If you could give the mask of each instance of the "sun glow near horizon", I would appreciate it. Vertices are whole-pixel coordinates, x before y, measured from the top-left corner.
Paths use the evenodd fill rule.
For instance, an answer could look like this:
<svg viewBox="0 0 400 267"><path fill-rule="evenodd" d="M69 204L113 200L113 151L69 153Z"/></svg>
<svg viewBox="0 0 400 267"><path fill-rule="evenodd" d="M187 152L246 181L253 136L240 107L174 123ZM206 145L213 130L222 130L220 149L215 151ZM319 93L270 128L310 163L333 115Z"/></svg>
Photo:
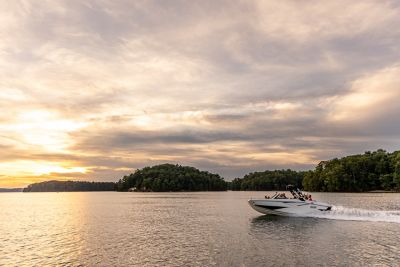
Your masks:
<svg viewBox="0 0 400 267"><path fill-rule="evenodd" d="M86 123L73 121L74 120L65 119L49 111L41 109L31 110L21 112L10 122L3 123L2 128L3 133L1 137L5 137L9 136L24 146L34 146L44 151L65 151L69 145L70 141L68 137L68 133L79 129L85 127Z"/></svg>
<svg viewBox="0 0 400 267"><path fill-rule="evenodd" d="M17 1L8 1L0 11L0 147L0 187L21 186L47 179L92 179L98 181L114 181L138 168L168 162L189 165L220 174L228 179L242 176L249 172L270 169L292 168L298 170L310 169L321 160L382 148L391 151L400 149L400 89L400 36L395 30L400 24L400 5L395 1L366 1L361 4L346 1L298 3L294 1L269 2L251 1L228 1L194 4L190 1L161 3L149 1L134 3L124 1L102 2L88 5L79 1Z"/></svg>
<svg viewBox="0 0 400 267"><path fill-rule="evenodd" d="M71 175L82 174L86 174L88 171L87 167L83 167L73 166L69 165L64 162L47 162L40 160L33 161L31 160L18 160L11 162L0 162L0 168L2 171L0 187L17 187L26 186L34 182L39 182L51 179L53 178L59 180L69 180L74 177L69 176Z"/></svg>
<svg viewBox="0 0 400 267"><path fill-rule="evenodd" d="M69 166L62 162L47 162L39 160L34 161L24 160L19 160L12 162L4 162L0 163L0 169L3 169L2 174L9 176L36 176L45 175L53 173L59 173L63 174L74 173L83 173L83 174L87 172L87 168L83 167Z"/></svg>

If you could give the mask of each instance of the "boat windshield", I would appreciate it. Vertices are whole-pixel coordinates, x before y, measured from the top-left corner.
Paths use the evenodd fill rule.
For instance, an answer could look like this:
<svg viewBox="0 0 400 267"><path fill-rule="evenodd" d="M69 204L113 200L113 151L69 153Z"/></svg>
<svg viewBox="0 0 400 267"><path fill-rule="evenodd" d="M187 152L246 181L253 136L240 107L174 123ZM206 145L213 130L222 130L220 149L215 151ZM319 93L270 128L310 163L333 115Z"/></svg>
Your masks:
<svg viewBox="0 0 400 267"><path fill-rule="evenodd" d="M288 199L288 198L285 193L275 193L275 195L270 198L272 199Z"/></svg>
<svg viewBox="0 0 400 267"><path fill-rule="evenodd" d="M287 189L292 195L294 199L298 199L302 201L305 201L305 196L299 189L292 186L293 185L289 185L288 184ZM266 196L265 197L265 198L270 199L288 199L288 198L285 193L280 193L276 192L272 197Z"/></svg>
<svg viewBox="0 0 400 267"><path fill-rule="evenodd" d="M293 186L289 185L288 187L287 185L287 188L293 196L295 199L299 199L300 200L305 201L305 197L303 193L297 188L296 190Z"/></svg>

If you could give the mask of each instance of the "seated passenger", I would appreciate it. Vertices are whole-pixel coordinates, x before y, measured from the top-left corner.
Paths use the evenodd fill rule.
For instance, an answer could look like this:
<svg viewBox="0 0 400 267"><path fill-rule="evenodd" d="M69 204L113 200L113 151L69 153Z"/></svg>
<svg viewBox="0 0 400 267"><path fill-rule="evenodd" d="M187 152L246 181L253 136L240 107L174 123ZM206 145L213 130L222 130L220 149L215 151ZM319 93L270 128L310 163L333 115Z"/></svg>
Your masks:
<svg viewBox="0 0 400 267"><path fill-rule="evenodd" d="M308 198L308 200L313 201L312 198L311 193Z"/></svg>

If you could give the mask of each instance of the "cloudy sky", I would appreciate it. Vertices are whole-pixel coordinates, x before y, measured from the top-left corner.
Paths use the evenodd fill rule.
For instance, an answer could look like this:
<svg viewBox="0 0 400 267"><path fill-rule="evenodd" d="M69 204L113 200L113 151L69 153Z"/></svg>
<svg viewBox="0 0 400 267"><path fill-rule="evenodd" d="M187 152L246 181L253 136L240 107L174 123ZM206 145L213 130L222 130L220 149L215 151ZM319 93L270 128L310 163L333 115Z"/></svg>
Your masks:
<svg viewBox="0 0 400 267"><path fill-rule="evenodd" d="M251 171L281 168L312 169L319 161L380 148L390 151L400 149L400 5L398 1L204 1L93 1L75 0L55 1L49 0L33 1L0 0L0 187L24 186L33 182L55 179L114 181L138 168L168 162L194 166L201 169L219 173L229 180Z"/></svg>

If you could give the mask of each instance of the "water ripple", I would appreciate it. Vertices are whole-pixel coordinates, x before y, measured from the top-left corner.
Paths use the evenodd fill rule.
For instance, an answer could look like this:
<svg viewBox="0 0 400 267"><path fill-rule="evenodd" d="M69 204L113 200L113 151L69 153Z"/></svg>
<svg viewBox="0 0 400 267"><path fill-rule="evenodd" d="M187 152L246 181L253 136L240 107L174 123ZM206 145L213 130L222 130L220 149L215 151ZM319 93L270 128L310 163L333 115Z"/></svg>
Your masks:
<svg viewBox="0 0 400 267"><path fill-rule="evenodd" d="M291 218L267 216L260 216L249 207L246 200L266 192L178 193L123 193L105 192L101 193L76 193L0 194L0 266L289 266L348 266L394 265L400 261L398 239L400 213L378 210L372 211L365 208L378 206L384 209L398 207L394 203L400 200L400 194L372 196L359 194L350 195L320 194L315 196L327 202L338 203L329 218Z"/></svg>

